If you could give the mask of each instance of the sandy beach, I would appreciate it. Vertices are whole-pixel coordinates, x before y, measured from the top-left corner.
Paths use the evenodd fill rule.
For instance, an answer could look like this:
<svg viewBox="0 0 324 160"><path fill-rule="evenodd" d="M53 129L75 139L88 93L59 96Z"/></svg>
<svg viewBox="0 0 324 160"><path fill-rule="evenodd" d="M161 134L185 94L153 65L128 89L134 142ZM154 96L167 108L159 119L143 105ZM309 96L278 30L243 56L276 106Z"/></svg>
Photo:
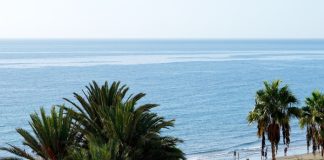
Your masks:
<svg viewBox="0 0 324 160"><path fill-rule="evenodd" d="M322 160L324 159L318 152L315 156L311 153L307 154L296 155L283 157L276 158L279 160Z"/></svg>

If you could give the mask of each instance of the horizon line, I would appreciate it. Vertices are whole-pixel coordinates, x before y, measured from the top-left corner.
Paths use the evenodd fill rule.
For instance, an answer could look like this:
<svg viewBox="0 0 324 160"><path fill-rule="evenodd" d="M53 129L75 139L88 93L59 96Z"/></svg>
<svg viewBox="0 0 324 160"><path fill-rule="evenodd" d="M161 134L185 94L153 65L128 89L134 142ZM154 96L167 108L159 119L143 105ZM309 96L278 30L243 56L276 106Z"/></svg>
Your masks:
<svg viewBox="0 0 324 160"><path fill-rule="evenodd" d="M28 40L78 40L83 41L92 40L97 41L95 40L110 41L324 41L324 38L0 38L0 41L8 41L15 40L19 41Z"/></svg>

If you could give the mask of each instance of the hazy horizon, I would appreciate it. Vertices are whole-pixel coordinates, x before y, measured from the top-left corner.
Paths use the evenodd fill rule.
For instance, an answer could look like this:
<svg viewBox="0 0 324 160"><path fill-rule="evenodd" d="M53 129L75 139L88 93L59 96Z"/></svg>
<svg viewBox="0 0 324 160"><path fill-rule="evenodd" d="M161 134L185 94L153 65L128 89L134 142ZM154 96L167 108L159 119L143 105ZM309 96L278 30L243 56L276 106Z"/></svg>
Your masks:
<svg viewBox="0 0 324 160"><path fill-rule="evenodd" d="M0 41L9 41L14 40L12 41L29 40L73 40L77 41L79 40L84 41L82 40L89 41L94 40L113 41L324 41L324 38L219 38L221 39L213 38L0 38Z"/></svg>
<svg viewBox="0 0 324 160"><path fill-rule="evenodd" d="M111 0L96 0L92 1L82 0L72 0L68 1L60 0L53 1L45 0L31 0L27 1L11 0L2 0L0 3L0 38L3 39L324 39L324 21L324 12L322 8L324 1L320 0L306 1L308 0L288 0L284 1L278 0L265 1L253 0L239 1L241 0L206 0L202 1L188 0L157 0L153 1L147 0L140 0L136 1L126 0L115 1Z"/></svg>

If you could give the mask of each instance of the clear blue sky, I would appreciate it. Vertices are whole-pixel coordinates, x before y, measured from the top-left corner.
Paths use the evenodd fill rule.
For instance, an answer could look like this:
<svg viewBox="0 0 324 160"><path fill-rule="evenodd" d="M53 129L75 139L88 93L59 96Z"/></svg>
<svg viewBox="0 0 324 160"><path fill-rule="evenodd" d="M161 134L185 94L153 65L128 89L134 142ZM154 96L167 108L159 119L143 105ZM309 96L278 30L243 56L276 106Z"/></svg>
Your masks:
<svg viewBox="0 0 324 160"><path fill-rule="evenodd" d="M219 39L248 38L252 39L283 38L324 38L324 0L0 0L0 38L106 38L110 39L117 38L151 38L155 39L160 38L204 38Z"/></svg>

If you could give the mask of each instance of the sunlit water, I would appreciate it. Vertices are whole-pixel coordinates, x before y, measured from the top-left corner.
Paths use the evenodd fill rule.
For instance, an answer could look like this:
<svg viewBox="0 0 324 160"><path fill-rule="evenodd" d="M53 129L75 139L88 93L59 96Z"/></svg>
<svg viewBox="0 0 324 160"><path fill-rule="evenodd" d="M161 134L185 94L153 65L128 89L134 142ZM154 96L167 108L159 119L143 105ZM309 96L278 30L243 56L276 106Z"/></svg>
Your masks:
<svg viewBox="0 0 324 160"><path fill-rule="evenodd" d="M243 158L260 159L260 141L256 136L256 125L248 126L246 119L247 113L253 108L255 92L262 87L262 81L279 79L288 84L300 101L299 106L303 105L305 96L310 95L311 91L315 89L324 90L324 41L179 41L85 41L70 41L30 40L8 41L2 40L0 44L0 145L3 146L7 143L21 145L21 140L14 128L21 127L30 130L28 123L30 113L36 112L41 105L47 108L54 104L64 104L63 97L73 99L72 92L81 92L90 81L95 80L101 83L119 80L131 87L131 93L143 92L148 93L142 103L151 102L161 104L154 111L169 119L176 119L176 127L163 133L173 135L185 140L180 146L186 152L188 159L232 159L234 150L238 151ZM292 120L291 146L287 154L305 153L305 131L299 128L297 120ZM279 148L279 155L282 155L283 148ZM0 155L8 155L5 153L0 151ZM269 158L271 149L269 145Z"/></svg>

